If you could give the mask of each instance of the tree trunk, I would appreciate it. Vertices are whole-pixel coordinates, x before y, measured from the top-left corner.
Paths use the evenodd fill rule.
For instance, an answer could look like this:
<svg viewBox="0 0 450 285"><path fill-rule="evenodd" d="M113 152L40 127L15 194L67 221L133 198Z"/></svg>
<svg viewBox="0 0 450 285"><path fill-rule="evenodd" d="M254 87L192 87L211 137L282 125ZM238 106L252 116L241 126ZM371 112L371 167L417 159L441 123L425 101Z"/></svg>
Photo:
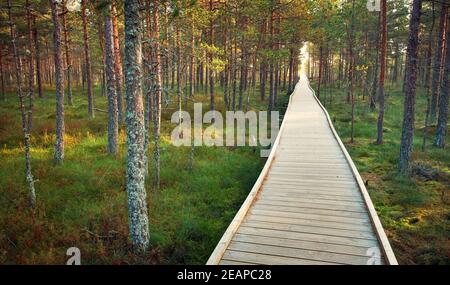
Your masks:
<svg viewBox="0 0 450 285"><path fill-rule="evenodd" d="M114 60L115 65L114 67L115 73L116 91L117 95L118 115L118 119L120 124L122 124L124 120L123 117L123 100L122 89L123 83L122 60L120 48L119 32L118 25L118 15L116 7L116 0L112 0L112 22L113 28L114 50Z"/></svg>
<svg viewBox="0 0 450 285"><path fill-rule="evenodd" d="M446 37L446 42L445 63L443 76L440 96L439 105L439 112L437 128L436 136L435 141L435 146L442 148L444 148L445 144L445 139L447 131L447 127L449 107L449 91L450 83L449 85L450 67L450 19L448 19Z"/></svg>
<svg viewBox="0 0 450 285"><path fill-rule="evenodd" d="M33 36L34 40L35 50L36 76L38 88L38 94L39 98L43 98L42 75L41 67L41 63L40 52L41 54L40 47L38 30L36 24L36 17L33 17Z"/></svg>
<svg viewBox="0 0 450 285"><path fill-rule="evenodd" d="M181 76L181 47L181 33L179 28L177 24L176 31L176 56L177 62L176 64L177 68L176 72L177 82L177 103L179 114L179 124L181 124L181 120L182 102L182 97Z"/></svg>
<svg viewBox="0 0 450 285"><path fill-rule="evenodd" d="M427 90L427 93L429 93L431 87L430 84L431 76L432 56L432 52L433 34L435 23L435 4L436 3L432 2L432 21L431 26L429 30L427 47L426 64L426 65L425 86Z"/></svg>
<svg viewBox="0 0 450 285"><path fill-rule="evenodd" d="M319 100L320 98L320 92L322 80L323 64L323 48L321 45L319 49L320 50L319 65L319 74L318 83L317 96Z"/></svg>
<svg viewBox="0 0 450 285"><path fill-rule="evenodd" d="M422 0L413 0L413 7L410 21L409 40L407 50L407 58L405 91L404 112L403 126L402 130L400 154L399 167L400 172L404 174L408 173L410 169L410 158L413 144L414 124L414 115L416 86L417 74L417 68L419 40L419 35L420 21L422 6Z"/></svg>
<svg viewBox="0 0 450 285"><path fill-rule="evenodd" d="M159 189L160 185L160 140L161 118L161 97L162 93L161 76L161 51L159 42L160 38L159 15L159 10L158 3L156 2L154 3L153 18L153 37L154 35L153 44L153 48L155 60L155 72L154 89L155 93L154 100L154 108L153 112L154 118L154 131L155 147L154 151L155 167L155 189Z"/></svg>
<svg viewBox="0 0 450 285"><path fill-rule="evenodd" d="M386 65L387 43L387 5L386 0L381 0L381 22L380 29L381 39L380 44L381 42L380 53L380 70L378 92L379 108L379 112L377 126L377 144L383 144L383 128L385 108L385 90L384 90L386 71Z"/></svg>
<svg viewBox="0 0 450 285"><path fill-rule="evenodd" d="M194 20L192 16L191 23L191 44L190 42L191 48L191 53L189 65L189 97L192 98L194 94L194 70L195 56L194 58L195 52L194 48L195 44L194 25Z"/></svg>
<svg viewBox="0 0 450 285"><path fill-rule="evenodd" d="M71 107L73 105L72 90L72 63L70 51L70 37L67 25L67 14L68 12L66 8L66 1L64 0L62 1L63 9L63 22L64 44L66 61L67 77L67 89L68 87L67 94L68 103Z"/></svg>
<svg viewBox="0 0 450 285"><path fill-rule="evenodd" d="M82 14L83 30L84 52L85 59L86 81L87 85L88 109L88 114L91 119L95 118L94 107L94 97L92 87L92 72L91 61L89 41L89 34L87 18L86 10L87 0L82 0L82 6L81 10Z"/></svg>
<svg viewBox="0 0 450 285"><path fill-rule="evenodd" d="M26 180L28 184L28 188L30 193L30 206L34 209L36 205L36 199L34 183L34 179L31 170L30 143L30 125L27 126L27 116L24 103L25 97L22 88L21 67L17 45L16 43L17 39L16 32L13 20L12 13L12 7L11 0L8 0L7 4L8 6L8 14L12 47L13 49L13 54L15 69L15 73L17 89L19 101L19 105L21 113L22 124L22 128L24 135L25 159L25 168ZM31 114L31 110L29 110L29 117Z"/></svg>
<svg viewBox="0 0 450 285"><path fill-rule="evenodd" d="M214 70L211 68L209 68L209 77L210 105L210 110L213 111L215 110L215 104L214 83ZM209 25L210 24L209 30L210 28L209 40L209 44L211 47L214 43L214 33L213 20L211 17ZM209 11L212 12L213 10L213 0L209 0ZM212 52L211 54L210 52L209 59L210 64L212 64L213 58Z"/></svg>
<svg viewBox="0 0 450 285"><path fill-rule="evenodd" d="M241 42L241 59L240 74L239 93L239 99L238 108L239 110L243 110L243 95L245 87L246 75L245 77L246 69L246 64L245 45L244 47L245 42L244 35L242 35Z"/></svg>
<svg viewBox="0 0 450 285"><path fill-rule="evenodd" d="M3 100L4 101L6 102L7 100L7 98L5 90L5 78L3 64L3 46L0 42L0 76L1 92Z"/></svg>
<svg viewBox="0 0 450 285"><path fill-rule="evenodd" d="M432 80L431 98L430 117L432 123L435 122L436 118L437 109L439 93L440 81L441 68L443 64L442 57L444 46L445 30L447 10L447 6L443 1L441 7L440 21L440 25L437 45L435 49L435 55L433 71Z"/></svg>
<svg viewBox="0 0 450 285"><path fill-rule="evenodd" d="M28 0L26 1L27 17L27 27L28 31L27 32L28 40L27 47L29 51L28 62L29 67L28 80L28 97L29 101L28 120L28 127L30 131L32 128L32 112L33 108L34 90L34 78L35 74L34 67L34 61L33 54L34 56L33 47L33 30L32 23L31 6Z"/></svg>
<svg viewBox="0 0 450 285"><path fill-rule="evenodd" d="M106 83L108 102L108 152L111 154L117 154L118 150L118 109L116 87L116 82L114 50L113 33L112 21L111 12L111 6L108 6L107 11L105 17L105 46L106 64L105 68L106 74Z"/></svg>
<svg viewBox="0 0 450 285"><path fill-rule="evenodd" d="M351 22L349 40L349 55L350 59L349 76L350 86L349 91L351 102L351 143L354 143L355 131L355 101L354 90L355 86L354 82L355 76L355 57L353 49L354 41L354 22L355 4L355 0L352 0L352 7Z"/></svg>
<svg viewBox="0 0 450 285"><path fill-rule="evenodd" d="M61 25L59 17L58 0L50 0L50 2L52 13L52 19L54 27L53 37L54 43L54 59L55 71L56 93L56 139L54 157L55 162L59 164L63 162L64 158L64 135L65 131L64 118L64 84L63 67L61 35Z"/></svg>
<svg viewBox="0 0 450 285"><path fill-rule="evenodd" d="M142 79L142 24L140 0L129 0L125 2L125 72L127 111L126 121L127 129L127 178L126 187L128 199L129 225L130 235L135 251L139 252L143 252L147 251L149 244L149 221L147 211L145 184L144 154L144 117L143 96L141 83Z"/></svg>

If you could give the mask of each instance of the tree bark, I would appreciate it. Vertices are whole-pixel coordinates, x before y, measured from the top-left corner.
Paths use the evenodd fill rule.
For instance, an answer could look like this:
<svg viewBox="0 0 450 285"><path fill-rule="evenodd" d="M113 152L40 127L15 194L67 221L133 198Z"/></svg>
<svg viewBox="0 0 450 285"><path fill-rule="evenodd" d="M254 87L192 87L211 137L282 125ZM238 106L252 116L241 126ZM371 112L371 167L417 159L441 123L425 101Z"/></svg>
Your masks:
<svg viewBox="0 0 450 285"><path fill-rule="evenodd" d="M209 82L210 102L210 110L213 111L215 110L215 104L214 83L214 70L211 68L209 68ZM211 17L209 25L210 25L209 30L210 28L209 40L209 44L211 47L214 43L214 35L213 18ZM212 14L213 8L213 0L209 0L209 10ZM210 64L212 64L213 58L213 54L211 53L210 52L209 59Z"/></svg>
<svg viewBox="0 0 450 285"><path fill-rule="evenodd" d="M123 118L123 99L122 90L123 82L122 77L123 79L122 64L122 58L120 48L120 44L118 24L118 13L116 7L116 0L112 0L112 20L113 28L114 50L114 54L115 64L114 68L115 72L117 100L118 110L118 119L120 124L122 124L124 119Z"/></svg>
<svg viewBox="0 0 450 285"><path fill-rule="evenodd" d="M350 86L349 91L351 102L351 143L354 143L355 133L355 98L354 94L355 82L355 57L353 49L354 41L354 22L355 4L355 0L352 0L352 9L351 20L349 40L349 55L350 59L349 76Z"/></svg>
<svg viewBox="0 0 450 285"><path fill-rule="evenodd" d="M437 45L435 49L435 56L433 69L431 93L430 119L432 123L435 122L437 110L439 93L440 81L441 69L443 64L442 57L444 46L445 30L447 10L447 6L443 1L441 7L440 21L440 25Z"/></svg>
<svg viewBox="0 0 450 285"><path fill-rule="evenodd" d="M88 103L88 114L91 119L95 118L94 103L94 97L92 87L92 73L91 60L89 40L89 34L87 17L86 10L87 0L82 0L82 6L81 10L82 14L83 30L84 54L85 58L85 64L86 76Z"/></svg>
<svg viewBox="0 0 450 285"><path fill-rule="evenodd" d="M161 97L162 93L161 74L161 51L159 42L160 38L159 13L158 4L156 1L154 4L153 17L153 37L154 35L153 44L153 48L155 59L155 72L154 89L155 93L154 100L154 111L153 109L154 117L154 130L155 148L154 152L155 166L155 188L159 190L160 184L160 140L161 118Z"/></svg>
<svg viewBox="0 0 450 285"><path fill-rule="evenodd" d="M404 112L403 126L402 130L400 151L399 168L400 172L404 174L408 173L410 169L410 158L413 144L414 124L414 117L416 86L419 39L419 33L422 4L422 0L414 0L410 21L409 40L407 50L407 58L405 91Z"/></svg>
<svg viewBox="0 0 450 285"><path fill-rule="evenodd" d="M36 72L36 76L38 88L38 94L39 98L43 98L42 74L41 67L41 58L40 56L41 52L40 50L39 35L36 23L36 17L33 17L33 34L35 49L35 54Z"/></svg>
<svg viewBox="0 0 450 285"><path fill-rule="evenodd" d="M54 27L53 37L54 45L54 57L55 73L56 95L56 139L54 157L55 162L59 164L63 162L64 158L64 136L65 132L64 115L64 82L63 69L62 48L61 29L61 25L59 17L58 0L49 0L50 2L52 14L52 19Z"/></svg>
<svg viewBox="0 0 450 285"><path fill-rule="evenodd" d="M16 42L17 38L12 13L12 7L11 0L8 0L7 4L8 8L8 14L10 31L14 62L16 82L19 101L19 105L21 113L22 124L22 128L24 135L25 159L25 168L26 180L28 184L29 193L30 197L30 206L34 209L36 205L36 197L35 193L34 180L31 169L30 144L30 129L27 125L27 116L24 104L24 99L25 97L22 89L21 66L19 59L19 55L17 46Z"/></svg>
<svg viewBox="0 0 450 285"><path fill-rule="evenodd" d="M381 0L381 19L380 32L381 36L380 45L380 71L378 89L379 112L377 126L377 139L376 144L383 144L383 128L385 108L385 92L384 88L385 84L386 68L387 40L387 0Z"/></svg>
<svg viewBox="0 0 450 285"><path fill-rule="evenodd" d="M7 100L7 98L5 90L5 78L3 64L3 46L0 42L0 76L1 90L3 101L6 102Z"/></svg>
<svg viewBox="0 0 450 285"><path fill-rule="evenodd" d="M446 42L445 63L442 82L441 89L439 104L439 112L437 128L436 136L435 141L435 146L442 148L446 147L445 146L445 139L447 131L447 127L449 108L449 91L450 83L449 85L450 67L450 17L448 17L447 23Z"/></svg>
<svg viewBox="0 0 450 285"><path fill-rule="evenodd" d="M323 64L323 48L324 47L320 46L319 51L320 56L319 59L319 74L318 83L317 96L319 100L320 98L320 92L322 80Z"/></svg>
<svg viewBox="0 0 450 285"><path fill-rule="evenodd" d="M67 14L68 12L66 8L65 9L66 4L65 0L62 1L63 9L63 29L64 39L65 55L66 59L67 77L67 89L68 87L67 93L68 103L71 107L73 105L72 90L72 63L70 49L70 38L69 31L67 25Z"/></svg>
<svg viewBox="0 0 450 285"><path fill-rule="evenodd" d="M143 96L141 83L142 81L142 24L140 0L127 0L125 3L125 71L127 111L126 121L127 131L127 180L126 187L128 199L129 225L130 235L135 251L140 252L144 252L148 250L149 244L149 221L147 211L145 184L144 153L144 117Z"/></svg>
<svg viewBox="0 0 450 285"><path fill-rule="evenodd" d="M114 51L113 32L111 12L111 6L108 6L107 11L105 17L105 46L106 64L105 68L106 74L106 83L108 102L108 152L111 154L117 154L118 150L118 109L116 88L116 84L115 63Z"/></svg>
<svg viewBox="0 0 450 285"><path fill-rule="evenodd" d="M31 6L29 0L26 1L27 17L27 24L28 32L27 30L28 42L28 48L29 52L28 59L29 70L28 77L28 98L29 102L28 117L28 127L31 132L33 119L32 114L33 109L34 91L34 85L35 81L34 80L35 76L34 63L33 38L33 30L32 23Z"/></svg>

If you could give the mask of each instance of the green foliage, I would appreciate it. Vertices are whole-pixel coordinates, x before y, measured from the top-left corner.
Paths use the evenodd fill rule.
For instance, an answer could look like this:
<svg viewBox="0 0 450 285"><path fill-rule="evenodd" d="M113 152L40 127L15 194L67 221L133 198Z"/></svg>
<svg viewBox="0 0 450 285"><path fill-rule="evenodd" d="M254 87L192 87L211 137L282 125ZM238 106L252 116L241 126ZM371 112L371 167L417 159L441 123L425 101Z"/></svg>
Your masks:
<svg viewBox="0 0 450 285"><path fill-rule="evenodd" d="M31 156L33 173L37 181L37 208L35 216L29 212L26 186L24 182L24 162L16 100L0 103L1 122L0 133L2 162L0 171L0 264L65 264L67 247L76 246L81 249L83 264L117 264L140 263L177 264L204 264L255 182L264 162L256 148L196 147L193 171L188 170L190 148L176 148L169 144L170 132L173 127L168 113L164 113L162 126L161 189L157 191L152 190L153 180L153 171L151 163L149 179L146 183L149 210L151 247L149 256L142 258L131 253L131 243L128 237L128 218L125 185L125 164L126 154L124 125L120 130L120 152L115 158L107 154L106 114L98 112L95 120L88 119L85 93L75 89L74 96L74 107L66 107L66 158L63 165L54 165L52 158L54 139L54 108L52 92L45 92L45 99L37 99L35 103ZM100 96L100 90L96 89L96 106L100 109L106 109L106 98ZM258 102L258 95L251 93L249 108L261 108L266 106ZM196 102L209 101L203 96L196 96ZM288 98L280 95L280 107ZM225 110L222 102L218 100L218 110ZM150 143L149 155L151 160L152 148Z"/></svg>

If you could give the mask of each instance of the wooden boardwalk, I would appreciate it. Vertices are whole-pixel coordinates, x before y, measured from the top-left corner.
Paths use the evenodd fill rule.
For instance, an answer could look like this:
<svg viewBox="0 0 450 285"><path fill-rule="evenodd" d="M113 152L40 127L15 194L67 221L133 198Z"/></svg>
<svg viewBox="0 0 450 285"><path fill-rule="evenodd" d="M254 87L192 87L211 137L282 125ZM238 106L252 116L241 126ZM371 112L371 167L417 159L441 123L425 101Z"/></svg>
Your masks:
<svg viewBox="0 0 450 285"><path fill-rule="evenodd" d="M206 264L235 265L258 264L317 265L348 264L360 265L371 264L398 264L366 189L356 168L334 129L327 112L316 98L307 78L303 75L293 93L281 127L280 132L265 166L255 185Z"/></svg>

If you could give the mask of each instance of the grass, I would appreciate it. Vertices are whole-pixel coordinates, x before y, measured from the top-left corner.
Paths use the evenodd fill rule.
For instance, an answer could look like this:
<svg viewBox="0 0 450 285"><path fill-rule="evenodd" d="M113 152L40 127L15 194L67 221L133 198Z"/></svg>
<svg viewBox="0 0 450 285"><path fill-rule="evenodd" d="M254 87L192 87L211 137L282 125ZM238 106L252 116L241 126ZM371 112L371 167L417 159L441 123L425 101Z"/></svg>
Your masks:
<svg viewBox="0 0 450 285"><path fill-rule="evenodd" d="M422 152L423 131L426 109L426 91L422 88L418 89L416 104L416 119L413 156L413 164L414 174L410 177L404 177L398 174L397 170L403 114L403 94L400 86L388 85L386 91L386 110L384 128L384 145L375 145L376 137L378 112L369 110L367 99L362 97L360 90L357 91L355 133L355 143L350 144L351 124L351 106L346 101L346 88L329 87L322 91L321 100L326 106L337 130L353 159L364 180L368 186L368 190L392 245L400 264L450 264L450 199L449 195L450 183L450 152L446 149L440 149L433 147L435 127L431 127L428 135L426 151Z"/></svg>
<svg viewBox="0 0 450 285"><path fill-rule="evenodd" d="M9 102L0 102L0 151L2 162L0 168L0 264L64 264L67 259L66 250L73 245L81 249L82 264L129 264L138 263L161 264L204 264L250 190L264 163L257 148L196 147L193 172L188 170L188 164L190 148L177 148L169 144L171 130L176 126L170 123L171 110L175 109L176 95L169 95L169 105L164 107L162 128L161 187L159 191L152 190L153 180L151 168L147 185L151 240L151 249L147 256L135 256L131 251L131 244L128 237L127 202L125 190L125 127L120 128L120 152L115 158L107 154L107 118L105 113L97 112L94 120L88 119L86 94L80 90L74 91L74 107L66 106L65 161L63 165L55 165L52 160L54 140L54 118L55 110L54 93L50 90L45 93L45 98L35 100L31 153L33 174L37 180L37 209L35 214L29 211L27 190L25 186L23 149L18 104L14 94L8 94ZM107 110L106 98L100 96L100 90L96 90L96 108ZM256 110L266 108L259 101L256 95L252 95L249 107ZM210 99L204 95L196 95L195 101L206 102ZM218 109L223 109L221 98L217 96ZM287 95L279 99L285 103ZM153 152L150 145L149 156Z"/></svg>

